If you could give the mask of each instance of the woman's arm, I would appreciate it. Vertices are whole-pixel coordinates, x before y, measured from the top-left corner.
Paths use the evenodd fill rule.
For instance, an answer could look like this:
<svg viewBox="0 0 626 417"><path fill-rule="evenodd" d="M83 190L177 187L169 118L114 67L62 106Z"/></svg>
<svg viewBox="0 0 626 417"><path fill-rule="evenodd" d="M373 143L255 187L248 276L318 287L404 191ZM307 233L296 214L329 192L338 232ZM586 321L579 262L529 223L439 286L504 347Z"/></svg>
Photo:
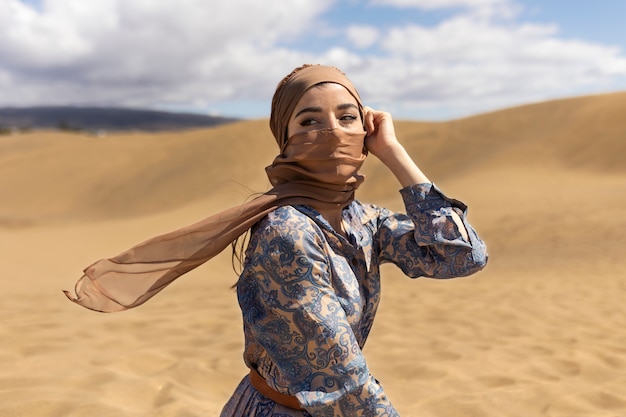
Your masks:
<svg viewBox="0 0 626 417"><path fill-rule="evenodd" d="M379 262L392 262L401 268L406 275L414 278L424 276L439 278L449 278L469 275L480 270L486 265L487 259L486 247L466 218L467 207L461 202L447 197L433 184L426 183L405 187L400 192L406 206L406 214L394 213L382 208L379 214L375 237ZM463 229L458 226L457 221L462 221Z"/></svg>
<svg viewBox="0 0 626 417"><path fill-rule="evenodd" d="M422 276L445 278L468 275L483 268L487 260L486 248L466 218L466 207L462 202L445 197L420 169L397 139L391 114L365 107L365 127L368 132L366 143L368 150L382 162L395 176L402 187L401 194L405 203L407 215L392 214L388 212L382 216L377 235L380 258L381 262L394 262L408 275L413 277Z"/></svg>
<svg viewBox="0 0 626 417"><path fill-rule="evenodd" d="M386 112L378 111L365 106L365 127L367 131L366 142L366 146L368 150L389 168L398 180L403 188L414 184L427 183L431 182L415 163L397 139L391 114Z"/></svg>
<svg viewBox="0 0 626 417"><path fill-rule="evenodd" d="M419 184L432 183L412 159L406 150L397 139L393 122L392 117L389 113L375 110L367 107L365 109L365 126L368 132L366 140L366 146L371 153L383 162L390 170L398 180L403 188L413 185ZM469 239L467 232L462 220L456 213L452 213L451 218L464 238Z"/></svg>

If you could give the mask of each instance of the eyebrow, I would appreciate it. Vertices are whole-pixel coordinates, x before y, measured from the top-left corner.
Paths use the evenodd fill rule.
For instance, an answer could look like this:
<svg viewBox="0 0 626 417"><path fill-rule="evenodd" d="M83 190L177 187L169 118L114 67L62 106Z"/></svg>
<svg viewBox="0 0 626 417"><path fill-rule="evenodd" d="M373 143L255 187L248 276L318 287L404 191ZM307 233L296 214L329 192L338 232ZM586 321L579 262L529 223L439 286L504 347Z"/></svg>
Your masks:
<svg viewBox="0 0 626 417"><path fill-rule="evenodd" d="M293 117L296 118L302 114L311 112L312 113L320 113L323 111L321 107L307 107L302 109ZM358 107L354 104L350 103L344 103L337 106L337 110L343 110L351 108L357 109L358 111Z"/></svg>

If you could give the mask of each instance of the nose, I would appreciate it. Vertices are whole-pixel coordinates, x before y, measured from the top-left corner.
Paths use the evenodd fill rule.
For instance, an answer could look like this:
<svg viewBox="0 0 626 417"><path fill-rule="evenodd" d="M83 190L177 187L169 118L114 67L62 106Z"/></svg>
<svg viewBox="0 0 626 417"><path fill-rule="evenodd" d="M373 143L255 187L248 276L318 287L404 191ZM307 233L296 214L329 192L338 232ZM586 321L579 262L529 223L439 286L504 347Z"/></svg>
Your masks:
<svg viewBox="0 0 626 417"><path fill-rule="evenodd" d="M332 115L328 115L324 124L325 124L327 128L332 129L338 128L342 125L340 125L340 121L334 114Z"/></svg>

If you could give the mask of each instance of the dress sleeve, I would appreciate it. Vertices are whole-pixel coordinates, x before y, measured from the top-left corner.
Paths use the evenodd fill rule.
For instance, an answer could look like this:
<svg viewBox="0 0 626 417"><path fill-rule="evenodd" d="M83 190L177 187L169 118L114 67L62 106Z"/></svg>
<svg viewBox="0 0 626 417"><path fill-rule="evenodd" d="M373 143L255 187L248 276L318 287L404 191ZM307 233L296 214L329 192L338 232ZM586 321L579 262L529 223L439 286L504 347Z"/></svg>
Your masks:
<svg viewBox="0 0 626 417"><path fill-rule="evenodd" d="M272 375L263 375L270 386L296 396L304 408L313 416L398 416L379 383L371 375L351 327L331 283L327 258L321 238L303 224L295 225L287 221L283 224L255 231L249 246L245 268L238 285L239 302L244 316L244 320L256 342L264 348L275 368Z"/></svg>
<svg viewBox="0 0 626 417"><path fill-rule="evenodd" d="M450 278L470 275L485 267L488 257L486 247L467 220L467 206L460 201L447 198L434 184L427 183L409 186L400 191L405 204L407 214L392 213L384 208L382 211L376 240L381 262L393 262L407 275L414 278L422 276L437 278ZM459 228L461 224L454 221L453 212L457 215L466 231L468 239L464 238Z"/></svg>

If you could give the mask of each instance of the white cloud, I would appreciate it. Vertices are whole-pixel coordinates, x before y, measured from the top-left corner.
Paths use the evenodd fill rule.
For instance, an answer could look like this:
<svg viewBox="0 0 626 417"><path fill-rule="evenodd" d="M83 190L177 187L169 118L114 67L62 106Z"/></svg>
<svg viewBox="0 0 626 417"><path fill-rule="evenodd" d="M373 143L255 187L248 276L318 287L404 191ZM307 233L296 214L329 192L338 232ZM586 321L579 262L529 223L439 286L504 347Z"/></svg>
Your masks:
<svg viewBox="0 0 626 417"><path fill-rule="evenodd" d="M2 0L4 10L0 17L0 71L11 75L0 86L3 92L0 105L25 105L48 102L120 104L144 106L172 100L193 101L199 99L210 101L244 96L265 97L288 68L298 65L307 54L277 48L277 43L294 38L310 29L316 17L330 5L331 0L316 1L294 0L287 7L282 1L232 0L225 2L207 2L203 0L182 0L174 2L166 0L45 0L38 10L17 0Z"/></svg>
<svg viewBox="0 0 626 417"><path fill-rule="evenodd" d="M616 75L626 75L626 59L617 48L580 41L559 39L557 26L524 24L501 26L491 21L464 16L450 19L431 29L414 25L390 29L382 38L379 45L386 51L384 64L377 59L373 67L379 66L378 77L387 80L384 85L364 90L367 94L388 105L398 100L421 107L429 104L446 103L451 107L470 112L475 109L530 101L582 91L588 86L601 86Z"/></svg>
<svg viewBox="0 0 626 417"><path fill-rule="evenodd" d="M626 80L626 57L617 47L562 37L556 24L519 23L512 12L520 5L507 0L375 0L395 7L454 8L453 13L434 26L406 25L377 26L377 16L364 23L351 23L349 12L341 26L324 20L324 12L337 13L341 6L330 0L315 1L303 0L234 0L210 3L203 0L44 0L37 9L16 0L0 0L0 105L89 104L176 108L203 111L240 108L243 116L258 102L256 117L268 114L270 97L279 79L301 63L326 63L343 69L353 80L368 103L402 113L401 117L452 117L535 100L615 88L615 80Z"/></svg>
<svg viewBox="0 0 626 417"><path fill-rule="evenodd" d="M509 0L371 0L371 3L377 5L384 5L398 7L415 7L429 10L447 8L456 8L460 7L471 8L480 8L508 3L509 3Z"/></svg>
<svg viewBox="0 0 626 417"><path fill-rule="evenodd" d="M346 32L347 36L350 41L355 47L360 49L369 47L375 43L378 39L380 35L378 29L372 26L366 25L352 25L347 28Z"/></svg>
<svg viewBox="0 0 626 417"><path fill-rule="evenodd" d="M507 18L515 17L521 10L520 6L511 0L370 0L370 4L374 5L401 8L416 8L425 10L450 9L461 9L469 12L477 16L481 16L485 17L496 16Z"/></svg>

